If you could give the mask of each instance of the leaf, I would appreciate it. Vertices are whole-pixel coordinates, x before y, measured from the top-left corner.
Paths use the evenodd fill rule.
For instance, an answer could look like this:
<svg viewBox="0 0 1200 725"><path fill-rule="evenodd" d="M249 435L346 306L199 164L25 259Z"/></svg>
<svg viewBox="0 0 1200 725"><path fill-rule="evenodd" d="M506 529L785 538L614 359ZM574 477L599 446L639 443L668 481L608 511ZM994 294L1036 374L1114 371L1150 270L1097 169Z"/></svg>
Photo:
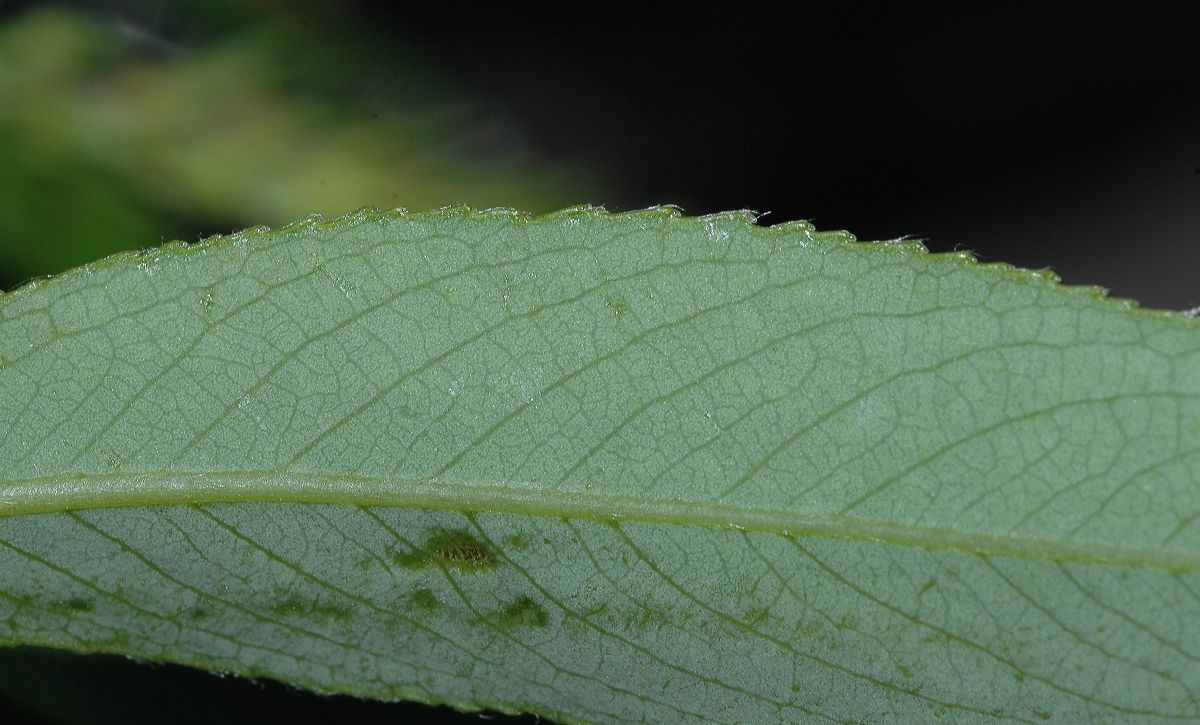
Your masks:
<svg viewBox="0 0 1200 725"><path fill-rule="evenodd" d="M0 298L0 642L118 653L292 683L318 691L535 713L566 721L681 721L1175 720L1200 718L1200 490L1200 329L1182 314L1140 310L1091 288L1062 288L1051 275L975 263L968 254L930 255L916 242L862 244L797 223L759 229L747 213L684 219L668 208L615 216L585 207L535 219L508 212L367 212L112 258Z"/></svg>

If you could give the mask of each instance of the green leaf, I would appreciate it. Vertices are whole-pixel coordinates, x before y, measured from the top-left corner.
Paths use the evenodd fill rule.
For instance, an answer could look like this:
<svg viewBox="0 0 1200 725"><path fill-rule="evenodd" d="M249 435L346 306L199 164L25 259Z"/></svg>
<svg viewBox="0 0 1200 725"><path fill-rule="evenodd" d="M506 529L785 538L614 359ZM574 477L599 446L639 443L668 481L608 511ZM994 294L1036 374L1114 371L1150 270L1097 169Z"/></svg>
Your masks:
<svg viewBox="0 0 1200 725"><path fill-rule="evenodd" d="M684 219L668 208L621 215L576 208L538 219L507 212L367 212L113 258L0 297L0 642L118 653L293 683L313 690L541 714L566 721L678 721L1181 720L1200 716L1200 328L1184 315L1141 310L1089 288L1064 288L1050 275L974 263L968 254L930 255L916 242L862 244L797 223L759 229L747 213Z"/></svg>
<svg viewBox="0 0 1200 725"><path fill-rule="evenodd" d="M206 1L204 13L182 11L179 2L155 15L154 26L176 28L198 40L179 49L116 17L104 18L84 9L41 5L4 15L0 27L0 285L67 268L128 247L131 242L194 237L196 229L232 228L253 223L281 224L305 213L349 209L360 204L438 206L453 202L528 207L543 211L601 192L603 175L574 161L551 161L528 143L514 119L428 68L401 35L392 35L384 48L360 32L346 38L315 6L276 14L240 1L224 19Z"/></svg>

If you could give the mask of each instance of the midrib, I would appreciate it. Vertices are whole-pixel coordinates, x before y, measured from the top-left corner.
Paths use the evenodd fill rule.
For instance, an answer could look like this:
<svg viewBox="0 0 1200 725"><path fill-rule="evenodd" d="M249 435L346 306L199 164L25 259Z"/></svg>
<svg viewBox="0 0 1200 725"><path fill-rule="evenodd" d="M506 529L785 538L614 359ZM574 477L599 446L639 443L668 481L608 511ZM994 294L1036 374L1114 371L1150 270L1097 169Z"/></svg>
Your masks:
<svg viewBox="0 0 1200 725"><path fill-rule="evenodd" d="M413 479L260 470L207 472L62 474L0 482L0 516L51 513L70 510L214 503L313 503L504 513L555 518L581 518L610 522L627 521L729 529L794 536L835 538L991 556L1006 556L1064 563L1086 563L1158 569L1179 573L1200 570L1200 553L1121 547L1077 541L1027 538L876 521L842 515L811 515L800 512L734 506L710 502L602 495L586 491L554 491L534 487L482 485Z"/></svg>

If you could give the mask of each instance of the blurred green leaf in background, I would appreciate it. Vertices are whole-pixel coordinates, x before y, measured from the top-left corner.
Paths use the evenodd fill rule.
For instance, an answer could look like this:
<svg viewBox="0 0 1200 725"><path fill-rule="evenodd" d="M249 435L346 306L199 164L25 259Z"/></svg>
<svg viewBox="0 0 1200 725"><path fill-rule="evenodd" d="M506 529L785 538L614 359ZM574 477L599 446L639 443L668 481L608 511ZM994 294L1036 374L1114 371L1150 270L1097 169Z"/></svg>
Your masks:
<svg viewBox="0 0 1200 725"><path fill-rule="evenodd" d="M453 204L546 211L596 197L599 184L577 162L539 160L513 123L473 100L394 41L396 28L384 36L361 26L363 22L305 2L278 13L270 3L217 3L189 9L189 2L132 13L154 16L153 28L187 17L187 44L166 38L123 15L68 6L36 6L6 13L0 20L0 284L5 290L34 276L54 273L120 250L146 247L174 239L190 240L259 223L280 224L317 212L333 216L367 205L424 209Z"/></svg>

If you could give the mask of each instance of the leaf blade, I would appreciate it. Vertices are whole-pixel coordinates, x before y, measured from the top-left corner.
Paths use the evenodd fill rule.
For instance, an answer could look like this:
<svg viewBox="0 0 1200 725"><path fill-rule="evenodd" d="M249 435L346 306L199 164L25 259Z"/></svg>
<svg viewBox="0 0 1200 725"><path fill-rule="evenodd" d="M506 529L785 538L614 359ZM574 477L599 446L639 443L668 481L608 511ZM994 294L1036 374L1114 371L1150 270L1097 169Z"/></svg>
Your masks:
<svg viewBox="0 0 1200 725"><path fill-rule="evenodd" d="M383 541L370 545L381 581L425 602L460 602L435 616L408 599L407 634L378 634L394 644L395 660L358 653L364 679L392 682L392 689L360 690L345 672L290 677L286 653L315 647L302 637L272 660L206 660L202 666L290 680L318 689L537 712L564 719L923 719L938 713L983 718L1194 716L1192 637L1150 619L1163 604L1126 596L1117 582L1123 572L1174 598L1168 612L1186 622L1199 556L1195 529L1200 336L1183 316L1139 310L1034 274L926 253L913 244L862 245L800 225L760 230L743 214L684 220L668 210L621 216L575 210L535 220L507 213L362 214L106 262L0 299L0 406L5 412L0 535L22 580L5 588L15 616L31 608L51 620L80 593L50 600L40 593L84 586L78 570L48 556L80 536L115 545L96 520L136 538L121 518L200 516L206 541L230 537L255 567L267 572L266 552L306 551L329 536L354 549L353 537L402 512L440 524L385 526L396 543L472 531L497 545L466 539L416 570L386 560ZM283 593L251 609L287 622L289 595L325 616L319 635L354 643L344 623L394 615L380 594L335 549L325 551L329 577L272 574ZM531 681L518 685L497 661L457 665L478 672L420 690L415 668L449 645L410 634L448 623L477 650L542 662ZM168 577L135 579L164 608L196 562L167 540L118 547L108 565L134 573L158 551L176 551ZM507 539L532 522L543 535L574 542L573 566L564 566L568 545L525 565ZM311 523L262 548L213 511L270 532L290 517ZM145 611L134 655L182 659L188 652L155 652ZM771 585L726 592L721 577L744 570ZM619 600L631 610L596 626L581 614ZM19 527L49 521L63 528L15 546ZM610 572L637 572L642 611ZM966 615L1013 623L977 636ZM938 590L949 590L940 620L921 606ZM911 581L900 585L870 568L888 560ZM937 662L939 646L974 666L961 671ZM561 675L582 691L578 698L546 690ZM10 626L4 641L37 641L35 630ZM995 612L971 607L984 592L998 597ZM485 553L501 567L459 567ZM598 652L621 664L606 670L587 657ZM817 604L804 594L816 581L825 589ZM530 646L539 621L554 633ZM358 512L350 530L327 523ZM215 591L212 577L187 591ZM588 557L597 542L616 553Z"/></svg>

